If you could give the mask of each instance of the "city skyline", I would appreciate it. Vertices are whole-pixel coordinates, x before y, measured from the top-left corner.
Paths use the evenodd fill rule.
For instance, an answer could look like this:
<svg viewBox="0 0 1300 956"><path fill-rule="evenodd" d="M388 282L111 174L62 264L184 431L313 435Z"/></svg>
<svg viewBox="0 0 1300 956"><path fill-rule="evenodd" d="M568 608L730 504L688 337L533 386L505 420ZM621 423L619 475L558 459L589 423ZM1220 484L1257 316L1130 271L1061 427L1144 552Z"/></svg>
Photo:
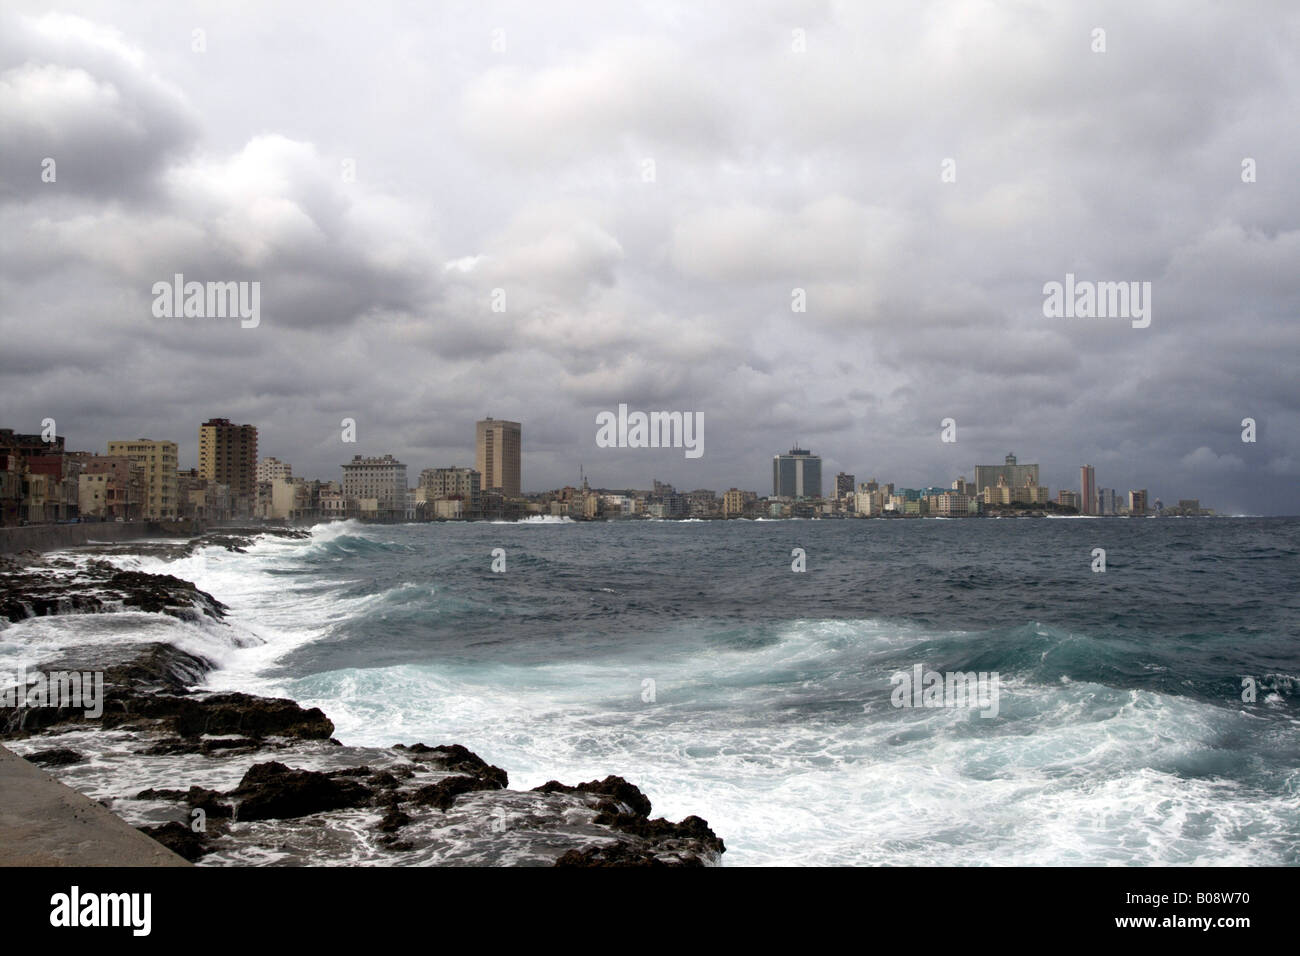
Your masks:
<svg viewBox="0 0 1300 956"><path fill-rule="evenodd" d="M342 499L379 498L378 510L389 518L413 514L409 509L417 491L423 502L426 480L432 480L439 494L470 492L477 502L484 461L503 474L504 483L518 487L522 424L490 417L475 421L476 469L445 462L418 468L418 479L407 479L409 464L391 453L356 454L341 464L342 482L327 476L295 474L293 463L271 455L256 456L259 429L253 424L236 425L223 418L210 419L199 426L199 467L186 468L177 453L178 443L167 440L140 439L108 441L105 453L68 446L66 435L56 435L47 442L39 434L9 431L14 437L77 459L128 457L140 464L147 517L176 517L179 503L176 480L187 474L228 486L235 512L248 516L263 496L256 485L276 479L338 486L342 493L335 507L345 507ZM757 499L836 500L851 492L858 500L857 509L862 514L878 514L878 508L864 507L858 493L876 485L881 471L854 485L855 475L841 472L834 477L831 493L824 492L821 456L797 445L772 457L772 495L739 485L680 487L677 494L704 489L720 496L742 492ZM950 492L979 499L990 488L1002 490L1002 504L1048 502L1050 485L1039 482L1039 463L1022 463L1009 451L1002 464L971 466L972 481L963 474L939 478L939 484L897 482L888 478L878 483L900 492ZM1053 504L1067 504L1085 515L1112 515L1124 510L1114 502L1128 500L1129 508L1144 512L1167 493L1170 507L1200 506L1200 498L1184 498L1188 488L1152 494L1148 486L1125 490L1097 486L1094 466L1081 465L1079 489L1060 486ZM544 498L551 493L590 487L585 472L577 485L568 483L502 494L502 484L483 485L483 492L493 491L505 499ZM613 484L597 482L592 491L646 491L649 487L643 483ZM673 483L651 479L655 495ZM345 445L355 442L350 425L340 435ZM473 491L458 475L475 475ZM215 463L218 457L226 458L225 472ZM510 436L506 445L496 440L502 435ZM328 511L323 518L346 516ZM252 494L240 493L244 486L251 486ZM1027 485L1030 497L1017 493Z"/></svg>
<svg viewBox="0 0 1300 956"><path fill-rule="evenodd" d="M130 435L178 441L182 461L196 461L192 424L214 413L258 425L262 443L306 474L330 474L357 449L419 463L474 461L461 423L483 412L529 423L523 473L528 490L573 484L579 463L612 487L660 475L683 487L766 486L767 461L795 437L822 454L825 472L887 473L918 485L1013 448L1033 450L1049 487L1075 487L1080 464L1093 464L1106 487L1191 491L1229 513L1295 514L1300 445L1292 355L1300 353L1300 233L1299 132L1275 117L1295 114L1300 82L1284 51L1300 43L1300 12L1279 5L1271 18L1217 8L1190 19L1178 4L1016 11L936 3L932 17L889 8L753 5L739 30L707 10L612 9L602 18L514 3L457 12L392 8L401 30L341 10L280 6L253 32L238 16L108 3L64 15L21 0L2 13L5 149L0 159L0 393L6 426L34 432L48 416L82 448ZM708 453L689 462L665 450L597 448L593 416L621 405L700 412L709 418ZM179 276L206 285L239 283L237 301L259 307L257 318L185 316L178 296L160 313L154 288ZM373 108L372 85L354 75L402 88L403 115ZM1087 291L1088 308L1048 309L1046 288ZM355 40L321 58L310 41L333 32ZM358 445L339 448L341 420L356 421ZM1227 56L1236 64L1229 84L1211 66ZM956 421L957 442L939 441L943 421ZM1111 313L1113 303L1137 308L1141 320ZM1255 442L1241 441L1244 419L1256 423Z"/></svg>

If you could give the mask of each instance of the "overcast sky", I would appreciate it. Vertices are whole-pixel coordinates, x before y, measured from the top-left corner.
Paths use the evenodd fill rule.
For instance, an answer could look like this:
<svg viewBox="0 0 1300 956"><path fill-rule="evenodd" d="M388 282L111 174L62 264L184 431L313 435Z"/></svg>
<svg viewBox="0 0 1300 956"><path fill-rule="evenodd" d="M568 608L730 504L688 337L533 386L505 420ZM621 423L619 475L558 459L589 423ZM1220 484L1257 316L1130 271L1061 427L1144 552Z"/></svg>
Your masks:
<svg viewBox="0 0 1300 956"><path fill-rule="evenodd" d="M699 3L364 3L6 3L0 30L0 426L36 433L52 417L71 448L100 451L111 438L175 439L183 467L196 465L198 424L214 415L259 426L261 454L287 459L301 476L337 479L352 454L396 454L411 469L474 462L474 420L490 415L523 422L525 491L576 483L580 463L595 486L647 488L654 477L688 488L771 490L771 457L798 441L823 457L827 489L839 469L904 485L945 484L1013 451L1053 489L1079 487L1078 465L1094 464L1099 487L1150 488L1151 498L1195 497L1224 512L1299 513L1300 6L1289 2L732 3L729 14ZM597 448L595 414L618 407L703 413L705 452ZM237 318L154 318L152 285L178 273L188 280L261 282L261 324L244 329ZM1044 317L1043 284L1077 279L1152 283L1152 319ZM341 442L342 418L357 420L357 444ZM940 441L942 419L957 421L957 442ZM1240 440L1244 417L1257 421L1257 443ZM792 312L793 289L806 290L806 312ZM492 289L505 289L505 312L492 312Z"/></svg>

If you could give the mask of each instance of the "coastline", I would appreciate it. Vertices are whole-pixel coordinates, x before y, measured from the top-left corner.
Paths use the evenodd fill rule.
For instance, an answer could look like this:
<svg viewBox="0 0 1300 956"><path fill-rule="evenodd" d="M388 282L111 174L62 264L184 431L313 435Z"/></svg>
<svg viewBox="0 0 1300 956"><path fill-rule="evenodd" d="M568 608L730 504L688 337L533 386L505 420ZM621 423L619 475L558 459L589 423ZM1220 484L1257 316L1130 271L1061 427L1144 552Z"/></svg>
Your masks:
<svg viewBox="0 0 1300 956"><path fill-rule="evenodd" d="M158 537L170 537L180 534L188 536L195 531L186 523L137 522L84 522L60 524L44 524L0 528L0 555L27 552L44 553L108 542L116 543Z"/></svg>
<svg viewBox="0 0 1300 956"><path fill-rule="evenodd" d="M616 775L571 785L552 780L530 791L509 790L508 774L460 744L395 743L386 747L347 747L333 737L334 725L322 711L288 700L204 689L213 661L172 644L145 639L131 644L78 645L40 663L40 671L103 674L102 714L89 718L85 709L27 697L20 706L0 708L0 739L38 775L38 763L96 807L100 801L127 826L200 865L442 865L698 866L719 864L725 845L701 818L692 815L677 823L651 816L651 803L635 785ZM0 560L0 617L11 623L43 616L134 611L162 614L205 628L224 628L227 609L217 598L176 577L122 570L106 561L28 555ZM238 550L265 534L307 538L306 531L266 527L236 535L226 530L148 546L181 554L212 545ZM45 839L52 854L64 837L56 831ZM17 692L7 679L0 691Z"/></svg>

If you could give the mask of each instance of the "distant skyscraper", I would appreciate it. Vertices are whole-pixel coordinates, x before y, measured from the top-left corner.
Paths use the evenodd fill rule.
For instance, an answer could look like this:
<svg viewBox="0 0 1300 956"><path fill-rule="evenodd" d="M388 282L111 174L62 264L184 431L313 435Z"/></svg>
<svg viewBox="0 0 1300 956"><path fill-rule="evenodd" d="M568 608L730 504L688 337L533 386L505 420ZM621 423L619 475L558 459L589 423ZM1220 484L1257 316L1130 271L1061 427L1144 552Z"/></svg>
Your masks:
<svg viewBox="0 0 1300 956"><path fill-rule="evenodd" d="M1129 493L1129 511L1132 516L1142 516L1146 514L1147 510L1147 489L1140 490L1131 490Z"/></svg>
<svg viewBox="0 0 1300 956"><path fill-rule="evenodd" d="M521 424L516 422L488 418L476 423L476 469L481 475L482 491L499 493L507 498L518 498L521 493Z"/></svg>
<svg viewBox="0 0 1300 956"><path fill-rule="evenodd" d="M773 465L773 495L779 497L802 498L820 498L822 486L821 473L821 459L805 449L792 448L788 454L774 456Z"/></svg>
<svg viewBox="0 0 1300 956"><path fill-rule="evenodd" d="M1079 510L1080 514L1092 515L1097 513L1095 474L1094 466L1084 464L1081 468L1081 479L1079 499Z"/></svg>
<svg viewBox="0 0 1300 956"><path fill-rule="evenodd" d="M997 489L1000 477L1005 478L1005 484L1013 489L1022 488L1028 484L1039 485L1039 464L1018 465L1014 454L1007 454L1003 465L976 465L975 470L975 492L982 494L986 488Z"/></svg>
<svg viewBox="0 0 1300 956"><path fill-rule="evenodd" d="M1102 488L1097 491L1097 503L1096 514L1104 516L1112 516L1116 514L1118 509L1117 504L1117 495L1115 489Z"/></svg>
<svg viewBox="0 0 1300 956"><path fill-rule="evenodd" d="M855 475L841 472L836 475L836 498L841 498L847 495L855 492Z"/></svg>
<svg viewBox="0 0 1300 956"><path fill-rule="evenodd" d="M234 509L237 516L246 517L252 515L257 492L258 432L254 425L236 425L227 419L212 419L199 426L199 477L228 486Z"/></svg>

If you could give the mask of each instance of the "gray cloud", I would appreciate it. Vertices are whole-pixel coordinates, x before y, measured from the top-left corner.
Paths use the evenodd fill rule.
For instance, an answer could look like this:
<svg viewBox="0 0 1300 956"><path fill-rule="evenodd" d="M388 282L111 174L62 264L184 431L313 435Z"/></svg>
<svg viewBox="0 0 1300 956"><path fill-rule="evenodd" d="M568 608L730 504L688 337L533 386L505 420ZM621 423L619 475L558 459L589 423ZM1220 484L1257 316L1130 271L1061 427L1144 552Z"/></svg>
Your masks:
<svg viewBox="0 0 1300 956"><path fill-rule="evenodd" d="M198 422L217 414L260 425L262 451L292 461L297 473L331 478L354 450L401 455L413 468L472 461L474 420L488 414L525 422L525 486L534 490L574 481L579 461L597 485L767 488L771 456L801 439L834 466L907 484L944 483L1010 451L1041 463L1051 488L1073 487L1086 460L1103 487L1147 487L1166 500L1194 495L1225 511L1293 512L1300 447L1293 357L1300 352L1300 190L1296 133L1298 12L1282 2L1187 10L1181 3L992 6L954 1L881 7L839 3L757 4L741 18L674 3L591 12L586 5L378 5L374 17L292 4L229 16L200 5L74 4L58 15L16 2L0 32L0 423L33 431L50 415L75 448L136 435L179 440L183 462L194 463ZM617 404L704 412L706 457L596 449L594 414ZM1042 286L1070 272L1082 279L1151 281L1155 314L1147 330L1118 319L1045 319ZM261 281L262 323L151 317L151 285L179 271L188 279ZM340 418L358 419L360 446L339 442ZM941 418L959 421L957 445L938 442ZM1257 419L1259 442L1242 444L1239 422ZM57 183L40 181L45 156L58 160ZM1258 182L1241 182L1243 158L1257 162ZM807 312L791 312L793 288L806 290ZM1107 52L1089 49L1096 26L1106 29ZM191 49L192 29L206 30L206 52ZM956 182L940 181L946 158L955 160ZM493 290L505 290L507 311L492 311Z"/></svg>

